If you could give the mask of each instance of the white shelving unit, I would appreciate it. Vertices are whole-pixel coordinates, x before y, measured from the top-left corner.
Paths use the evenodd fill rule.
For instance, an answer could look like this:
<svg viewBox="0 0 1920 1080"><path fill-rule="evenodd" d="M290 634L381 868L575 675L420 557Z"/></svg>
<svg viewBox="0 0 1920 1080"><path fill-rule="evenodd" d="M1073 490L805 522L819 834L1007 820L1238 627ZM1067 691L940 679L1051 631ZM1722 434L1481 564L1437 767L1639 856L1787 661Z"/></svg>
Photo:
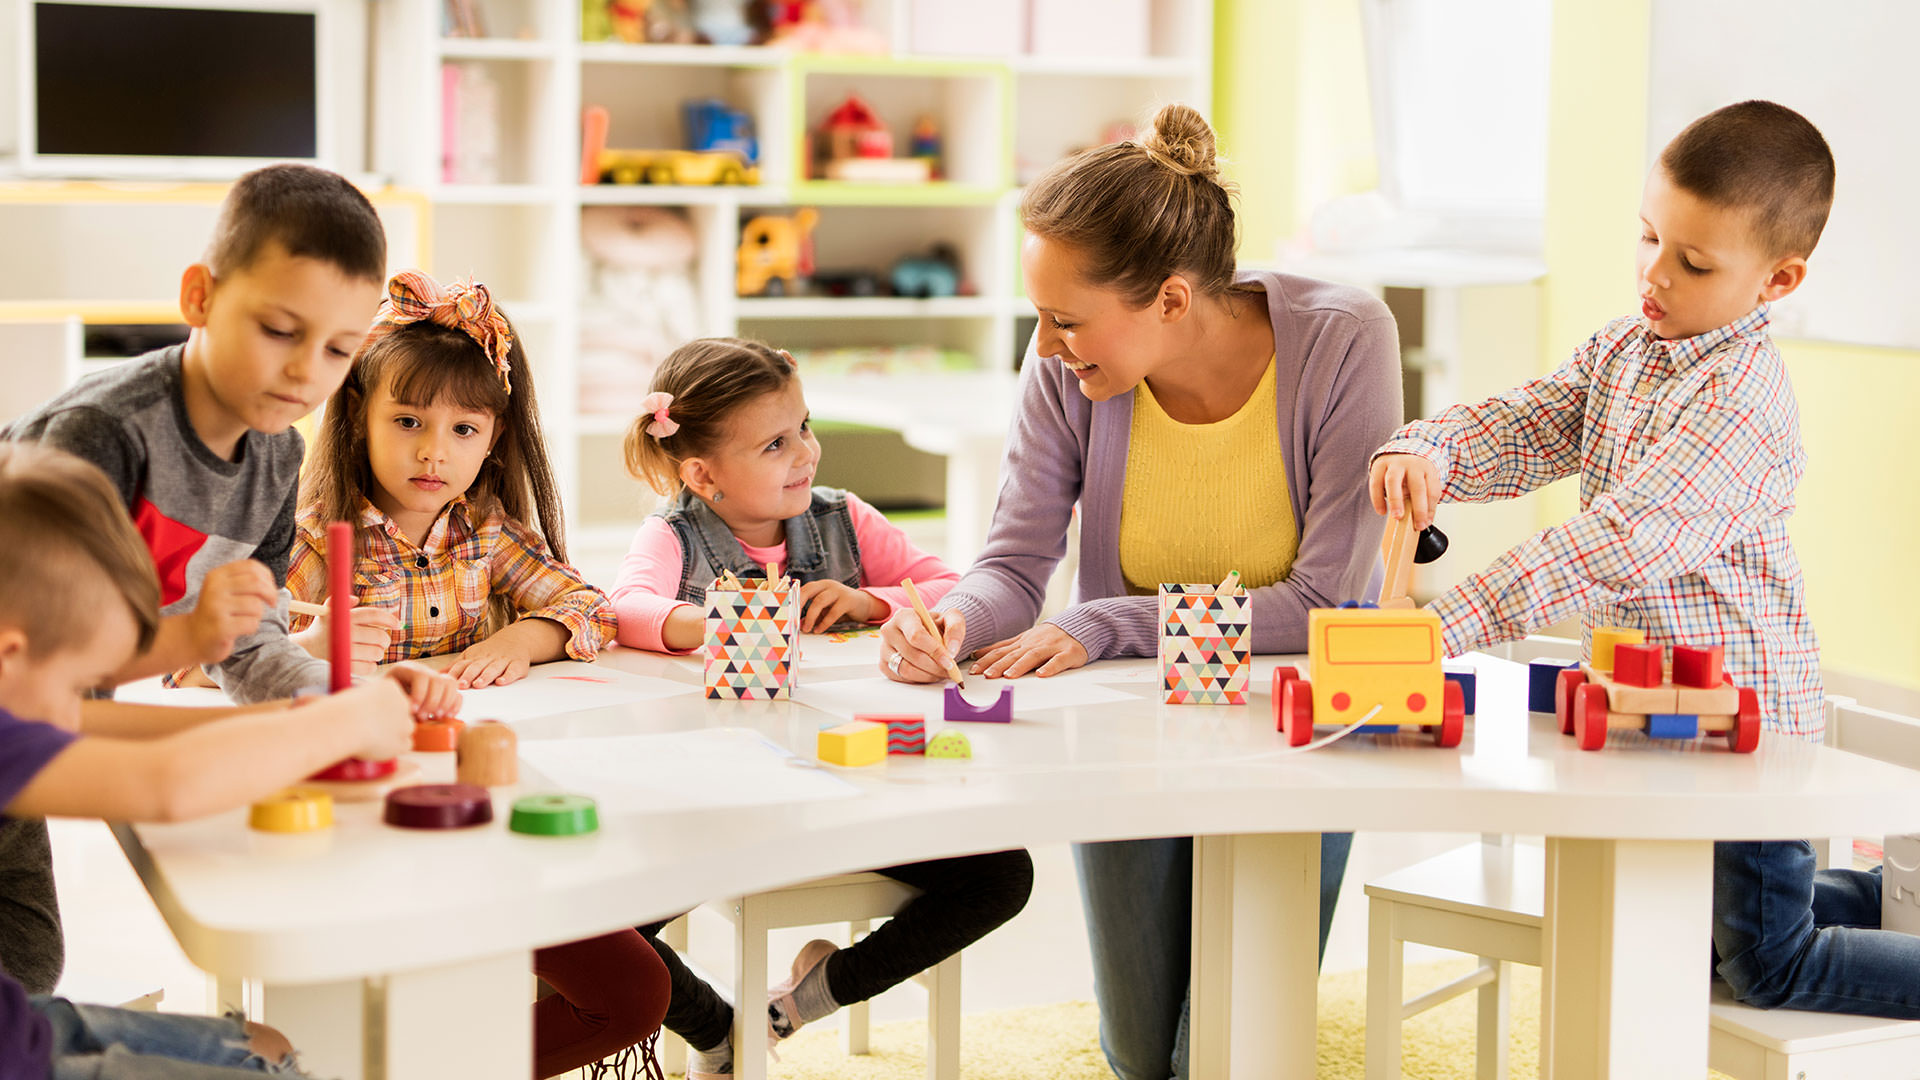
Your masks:
<svg viewBox="0 0 1920 1080"><path fill-rule="evenodd" d="M929 452L975 454L949 471L950 523L983 533L986 518L977 505L953 514L952 500L981 498L985 429L1003 431L1012 398L1015 324L1026 313L1017 271L1017 183L1120 122L1140 122L1160 103L1179 100L1210 110L1213 0L1151 0L1153 56L1129 58L907 55L916 0L867 0L868 18L896 46L892 56L847 56L790 52L778 48L581 42L580 5L552 0L482 0L490 39L442 38L442 0L389 0L374 7L373 94L385 104L372 121L373 168L427 192L436 216L427 269L439 277L472 274L490 283L524 336L539 374L543 418L576 536L622 541L644 513L641 488L625 477L617 443L629 417L584 409L577 361L587 277L580 236L580 211L591 206L662 206L682 209L697 235L699 333L757 336L789 348L926 344L971 355L974 371L940 379L948 400L910 408L899 396L912 382L841 380L810 393L816 416L890 426ZM736 297L733 262L743 215L788 212L803 205L820 210L814 244L818 269L886 272L896 260L948 243L958 252L970 292L947 298ZM581 109L596 104L610 109L609 147L660 149L681 146L680 104L710 96L752 114L761 151L761 184L747 187L580 186ZM813 179L804 172L810 131L850 92L859 92L886 122L903 154L918 115L936 116L942 138L942 180L914 185L852 184ZM442 182L442 66L476 65L496 88L498 175L473 185ZM949 557L966 558L978 537L950 536Z"/></svg>

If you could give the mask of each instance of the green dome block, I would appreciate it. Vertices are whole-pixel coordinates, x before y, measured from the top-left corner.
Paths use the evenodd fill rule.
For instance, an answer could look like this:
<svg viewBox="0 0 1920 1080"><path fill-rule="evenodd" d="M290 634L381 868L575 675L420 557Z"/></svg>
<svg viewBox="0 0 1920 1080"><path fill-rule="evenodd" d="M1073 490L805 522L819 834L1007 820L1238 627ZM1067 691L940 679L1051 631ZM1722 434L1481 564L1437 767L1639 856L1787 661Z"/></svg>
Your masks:
<svg viewBox="0 0 1920 1080"><path fill-rule="evenodd" d="M925 754L926 758L968 758L972 757L970 741L964 733L956 731L946 731L935 736L926 746Z"/></svg>
<svg viewBox="0 0 1920 1080"><path fill-rule="evenodd" d="M508 829L518 833L541 836L567 836L588 834L598 831L597 805L592 798L580 795L548 793L521 797L513 802Z"/></svg>

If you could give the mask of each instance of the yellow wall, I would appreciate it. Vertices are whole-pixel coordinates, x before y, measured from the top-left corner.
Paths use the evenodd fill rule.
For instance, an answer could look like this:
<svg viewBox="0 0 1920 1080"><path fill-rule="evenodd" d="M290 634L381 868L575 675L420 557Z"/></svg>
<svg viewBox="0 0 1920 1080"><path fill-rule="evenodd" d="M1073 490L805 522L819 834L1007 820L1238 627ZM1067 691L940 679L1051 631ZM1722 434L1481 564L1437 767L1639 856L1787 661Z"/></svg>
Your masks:
<svg viewBox="0 0 1920 1080"><path fill-rule="evenodd" d="M1791 531L1805 570L1809 605L1828 668L1920 690L1920 497L1902 480L1914 405L1920 402L1920 352L1781 340L1800 404L1809 464ZM1632 261L1639 194L1645 176L1649 0L1556 0L1553 28L1547 218L1539 370L1550 370L1595 329L1633 307ZM1243 260L1269 261L1277 240L1294 234L1318 200L1370 185L1365 81L1356 0L1217 0L1215 115L1242 190ZM1566 516L1575 504L1571 483L1562 483L1542 494L1543 523ZM1468 326L1464 363L1472 365L1476 331Z"/></svg>

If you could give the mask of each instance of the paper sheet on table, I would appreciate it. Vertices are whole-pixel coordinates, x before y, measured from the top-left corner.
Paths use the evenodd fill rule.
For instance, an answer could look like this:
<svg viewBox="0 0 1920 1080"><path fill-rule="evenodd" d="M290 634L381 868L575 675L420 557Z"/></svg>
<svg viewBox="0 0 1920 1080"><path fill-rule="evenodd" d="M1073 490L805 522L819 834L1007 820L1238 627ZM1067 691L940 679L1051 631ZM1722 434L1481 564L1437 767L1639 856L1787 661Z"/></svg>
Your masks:
<svg viewBox="0 0 1920 1080"><path fill-rule="evenodd" d="M533 666L527 678L510 685L464 690L461 715L466 720L491 719L514 721L565 712L574 712L644 700L703 693L701 685L632 674L601 665L569 661Z"/></svg>
<svg viewBox="0 0 1920 1080"><path fill-rule="evenodd" d="M879 627L846 634L801 634L800 639L800 669L803 674L809 669L861 667L876 671L880 650Z"/></svg>
<svg viewBox="0 0 1920 1080"><path fill-rule="evenodd" d="M855 787L750 730L715 729L679 733L524 741L518 749L522 762L564 790L592 795L603 813L636 813L815 801L857 795Z"/></svg>
<svg viewBox="0 0 1920 1080"><path fill-rule="evenodd" d="M863 713L916 713L939 718L945 713L942 686L908 685L877 677L814 683L802 678L793 693L793 699L834 715L850 718ZM1014 687L1014 716L1055 708L1138 700L1140 695L1094 681L1095 672L1072 674L1043 679L993 680L970 676L965 696L970 703L985 704L996 700L1002 686Z"/></svg>

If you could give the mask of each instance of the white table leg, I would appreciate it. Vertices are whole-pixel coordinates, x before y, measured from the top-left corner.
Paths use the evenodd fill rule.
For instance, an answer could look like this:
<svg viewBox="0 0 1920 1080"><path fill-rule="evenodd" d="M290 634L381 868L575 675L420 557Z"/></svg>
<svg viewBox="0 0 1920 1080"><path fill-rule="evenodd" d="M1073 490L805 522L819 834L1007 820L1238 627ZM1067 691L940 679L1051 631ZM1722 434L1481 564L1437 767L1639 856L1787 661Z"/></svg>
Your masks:
<svg viewBox="0 0 1920 1080"><path fill-rule="evenodd" d="M1541 1076L1550 1080L1704 1075L1707 1068L1712 846L1708 841L1550 840L1547 844L1542 969Z"/></svg>
<svg viewBox="0 0 1920 1080"><path fill-rule="evenodd" d="M400 1080L411 1077L458 1076L465 1080L525 1080L532 1064L531 957L528 951L515 951L485 958L365 980L298 986L266 986L262 995L264 1022L282 1030L296 1046L309 1073L347 1080Z"/></svg>
<svg viewBox="0 0 1920 1080"><path fill-rule="evenodd" d="M1189 1075L1195 1080L1216 1080L1314 1076L1316 1069L1316 1033L1320 834L1195 837Z"/></svg>

